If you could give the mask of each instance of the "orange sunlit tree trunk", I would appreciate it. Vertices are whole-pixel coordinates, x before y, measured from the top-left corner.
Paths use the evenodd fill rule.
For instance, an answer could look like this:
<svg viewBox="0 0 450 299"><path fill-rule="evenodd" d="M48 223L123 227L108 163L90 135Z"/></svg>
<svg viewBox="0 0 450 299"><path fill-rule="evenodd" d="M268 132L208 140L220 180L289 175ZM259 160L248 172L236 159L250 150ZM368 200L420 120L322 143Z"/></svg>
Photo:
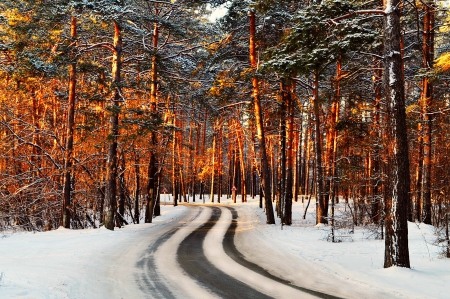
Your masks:
<svg viewBox="0 0 450 299"><path fill-rule="evenodd" d="M150 155L148 167L148 179L146 189L146 200L145 223L151 223L153 216L156 202L158 177L157 176L157 143L156 128L151 128L150 139ZM151 116L155 122L158 118L157 103L157 82L158 78L157 65L157 57L155 53L152 58L151 70L150 101L150 110ZM154 22L154 26L152 39L154 52L156 51L158 46L159 30L158 23Z"/></svg>
<svg viewBox="0 0 450 299"><path fill-rule="evenodd" d="M121 70L122 40L121 29L118 23L114 21L114 38L112 64L112 74L114 86L114 94L110 108L109 133L109 146L107 160L105 196L105 201L103 214L104 220L104 224L107 229L114 230L115 221L114 221L116 210L116 189L117 167L117 151L119 131L119 119L121 96L120 92Z"/></svg>
<svg viewBox="0 0 450 299"><path fill-rule="evenodd" d="M262 107L260 98L258 78L254 75L252 78L253 95L255 119L256 125L257 137L259 145L259 154L261 165L261 176L262 186L264 190L264 198L266 214L266 224L275 224L275 220L273 210L271 198L270 179L270 173L265 140ZM255 25L255 15L253 11L249 11L250 31L249 50L251 67L255 72L257 68L257 63L255 43L256 26Z"/></svg>
<svg viewBox="0 0 450 299"><path fill-rule="evenodd" d="M72 54L72 60L69 66L69 84L68 107L67 119L66 136L66 142L63 186L62 225L65 228L70 228L70 210L71 200L72 182L71 177L73 160L72 159L73 151L74 129L76 90L76 68L77 62ZM77 35L77 20L73 15L71 18L71 37L74 43Z"/></svg>

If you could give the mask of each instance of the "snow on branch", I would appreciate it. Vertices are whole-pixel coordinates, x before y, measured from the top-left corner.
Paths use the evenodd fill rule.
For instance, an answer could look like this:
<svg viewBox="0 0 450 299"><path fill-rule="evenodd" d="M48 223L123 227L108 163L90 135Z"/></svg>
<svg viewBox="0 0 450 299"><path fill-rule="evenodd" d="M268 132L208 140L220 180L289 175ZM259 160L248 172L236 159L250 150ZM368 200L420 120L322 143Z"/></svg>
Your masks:
<svg viewBox="0 0 450 299"><path fill-rule="evenodd" d="M361 10L357 11L354 11L345 15L332 19L328 20L332 23L335 24L340 21L357 15L370 14L378 14L381 16L387 15L386 14L386 12L382 10Z"/></svg>

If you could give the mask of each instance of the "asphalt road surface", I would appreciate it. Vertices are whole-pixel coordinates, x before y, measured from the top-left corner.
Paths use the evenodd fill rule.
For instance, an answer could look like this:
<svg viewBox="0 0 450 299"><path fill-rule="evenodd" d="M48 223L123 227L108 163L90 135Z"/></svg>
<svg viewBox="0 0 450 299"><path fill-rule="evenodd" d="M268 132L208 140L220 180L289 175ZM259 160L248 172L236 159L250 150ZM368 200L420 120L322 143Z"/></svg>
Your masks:
<svg viewBox="0 0 450 299"><path fill-rule="evenodd" d="M180 298L253 298L263 299L268 298L340 298L303 287L297 286L282 278L273 275L258 265L245 259L243 254L237 250L234 241L239 219L238 211L232 207L220 206L199 206L193 205L189 207L189 212L182 220L171 223L149 247L137 266L142 270L137 278L141 289L147 298L159 298L163 299Z"/></svg>

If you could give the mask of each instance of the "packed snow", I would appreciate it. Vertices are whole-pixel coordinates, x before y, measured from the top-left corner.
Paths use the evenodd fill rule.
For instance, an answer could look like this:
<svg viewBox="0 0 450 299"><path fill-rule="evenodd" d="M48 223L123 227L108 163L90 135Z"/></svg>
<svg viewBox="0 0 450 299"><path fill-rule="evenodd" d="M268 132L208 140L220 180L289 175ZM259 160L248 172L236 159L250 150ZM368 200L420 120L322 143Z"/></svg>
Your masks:
<svg viewBox="0 0 450 299"><path fill-rule="evenodd" d="M278 218L276 225L266 225L264 211L258 207L258 199L248 198L248 202L234 204L223 196L221 205L232 205L238 213L238 228L235 238L237 248L251 261L260 265L273 274L281 277L299 286L345 298L450 298L450 260L442 257L442 249L436 245L437 236L432 226L415 223L409 223L411 269L395 268L383 269L384 241L374 238L374 232L365 228L348 226L337 231L339 243L327 242L330 231L329 226L315 226L314 204L310 205L304 220L303 215L307 202L295 202L293 208L293 226L281 226ZM210 209L203 209L200 215L193 217L191 208L184 205L176 206L162 205L162 217L155 218L152 224L131 225L112 231L104 229L73 230L63 229L48 232L30 233L20 232L0 234L0 298L148 298L150 294L144 294L140 287L143 270L136 265L147 253L147 249L162 235L182 223L183 227L159 247L154 254L156 267L164 279L177 289L174 293L182 298L213 298L212 294L200 286L180 269L175 258L177 245L192 231L209 218ZM222 217L205 240L204 246L206 257L220 269L274 297L286 298L292 290L251 273L227 257L220 244L232 215L227 209L222 209ZM347 208L341 203L336 209L344 214ZM206 206L211 206L207 197Z"/></svg>

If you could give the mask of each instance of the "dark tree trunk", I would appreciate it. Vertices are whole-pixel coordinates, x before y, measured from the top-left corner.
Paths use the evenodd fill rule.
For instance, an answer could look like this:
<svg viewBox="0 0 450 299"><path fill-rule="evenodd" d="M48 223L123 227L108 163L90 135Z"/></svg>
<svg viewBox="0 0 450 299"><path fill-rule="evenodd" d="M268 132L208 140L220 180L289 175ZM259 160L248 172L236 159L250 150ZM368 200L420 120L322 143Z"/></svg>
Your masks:
<svg viewBox="0 0 450 299"><path fill-rule="evenodd" d="M123 151L121 149L120 153L119 158L120 156L119 163L118 171L119 193L119 199L118 212L119 216L117 220L118 226L121 227L125 222L124 214L125 212L125 204L127 192L126 188L125 175L124 177L125 169L125 159Z"/></svg>
<svg viewBox="0 0 450 299"><path fill-rule="evenodd" d="M236 121L237 129L236 127L237 133L237 137L239 153L240 173L239 171L240 177L240 184L241 200L242 202L246 202L246 193L247 195L246 186L246 176L245 165L244 144L243 131L241 126L240 125L239 121Z"/></svg>
<svg viewBox="0 0 450 299"><path fill-rule="evenodd" d="M289 88L289 85L285 83L282 89L282 93L284 102L286 102L287 121L286 130L286 160L285 187L284 204L283 223L286 225L292 225L292 211L293 189L293 176L294 156L293 152L294 140L294 108L292 96L293 90Z"/></svg>
<svg viewBox="0 0 450 299"><path fill-rule="evenodd" d="M157 184L158 180L157 173L157 143L156 128L152 128L150 135L150 158L148 168L148 179L146 189L146 200L145 223L152 223L153 214L156 202L157 192ZM151 116L155 121L158 117L157 104L157 81L158 77L157 68L157 58L155 54L152 58L151 83L150 88L150 108ZM158 44L159 30L158 23L154 23L154 27L152 39L153 41L153 49L156 51Z"/></svg>
<svg viewBox="0 0 450 299"><path fill-rule="evenodd" d="M178 162L176 158L176 150L178 141L177 138L177 133L173 128L172 133L172 139L173 137L172 144L172 191L173 205L176 206L178 205L178 189L177 191L178 177L177 172L178 168L177 164ZM173 118L172 122L175 129L177 125L177 119L176 115L175 104L173 104L172 111Z"/></svg>
<svg viewBox="0 0 450 299"><path fill-rule="evenodd" d="M138 155L136 153L135 160L135 192L134 205L134 209L135 223L139 224L140 220L140 207L139 203L140 191L140 168L139 163L140 163Z"/></svg>
<svg viewBox="0 0 450 299"><path fill-rule="evenodd" d="M382 195L381 190L382 180L381 165L381 157L380 146L376 145L375 146L372 156L372 163L371 176L374 178L372 184L372 190L371 215L372 219L375 224L379 224L381 217L381 199ZM381 131L380 112L382 97L382 63L380 59L375 62L376 68L374 72L375 92L374 122L373 136L377 144L382 135Z"/></svg>
<svg viewBox="0 0 450 299"><path fill-rule="evenodd" d="M217 133L214 132L213 138L212 151L212 170L211 177L210 196L210 202L214 202L214 197L215 179L215 155L216 147ZM215 131L215 128L214 129Z"/></svg>
<svg viewBox="0 0 450 299"><path fill-rule="evenodd" d="M433 86L432 81L427 77L422 78L422 89L421 96L423 119L423 182L422 186L423 196L423 222L426 224L432 224L431 185L431 174L432 139L432 123L431 108L433 97ZM434 54L434 9L435 9L433 1L429 1L424 6L424 19L423 42L423 55L422 68L429 70L431 70L433 66Z"/></svg>
<svg viewBox="0 0 450 299"><path fill-rule="evenodd" d="M62 226L65 228L70 228L70 207L72 200L71 196L72 190L71 176L73 160L72 162L73 148L74 128L75 112L76 90L76 62L72 56L72 61L69 67L69 85L68 108L66 139L65 166L64 164L63 201L63 205ZM77 20L73 15L71 18L71 38L76 40L77 32Z"/></svg>
<svg viewBox="0 0 450 299"><path fill-rule="evenodd" d="M252 79L255 118L257 133L257 137L259 144L259 152L261 163L261 179L264 190L266 217L266 224L275 224L275 220L272 206L270 184L270 173L267 155L263 121L263 116L259 93L259 88L258 79L255 75ZM254 11L249 11L250 21L250 40L249 44L250 60L252 68L256 71L257 65L255 42L255 32L256 34L255 18Z"/></svg>
<svg viewBox="0 0 450 299"><path fill-rule="evenodd" d="M218 157L217 165L218 163L217 179L218 178L217 182L218 196L218 202L219 204L221 199L222 193L222 149L223 151L222 144L222 125L220 125L218 135L218 143L217 141L218 147L217 145L218 149L217 155Z"/></svg>
<svg viewBox="0 0 450 299"><path fill-rule="evenodd" d="M387 268L393 266L405 267L410 268L408 241L408 230L407 219L410 187L409 158L407 134L405 102L404 87L403 65L400 42L401 41L400 6L400 0L386 0L385 33L385 87L389 112L390 139L391 141L390 155L393 163L391 169L390 180L392 185L391 190L391 195L386 198L386 213L385 224L386 230L384 267Z"/></svg>
<svg viewBox="0 0 450 299"><path fill-rule="evenodd" d="M314 141L316 173L316 207L317 205L316 213L316 223L322 223L326 224L327 222L326 198L324 192L324 185L323 187L324 178L322 164L322 136L320 116L320 108L318 94L319 85L318 78L318 74L314 74L313 100L313 109L315 121L315 141Z"/></svg>
<svg viewBox="0 0 450 299"><path fill-rule="evenodd" d="M114 218L117 204L116 201L116 189L117 167L117 149L119 130L119 116L120 108L119 104L121 101L120 83L121 79L121 65L122 43L121 30L118 23L114 22L114 27L115 31L113 48L114 47L112 62L112 75L114 83L114 97L111 105L110 114L110 130L108 138L110 142L108 151L106 177L105 197L104 214L104 224L107 229L114 230L115 223Z"/></svg>

